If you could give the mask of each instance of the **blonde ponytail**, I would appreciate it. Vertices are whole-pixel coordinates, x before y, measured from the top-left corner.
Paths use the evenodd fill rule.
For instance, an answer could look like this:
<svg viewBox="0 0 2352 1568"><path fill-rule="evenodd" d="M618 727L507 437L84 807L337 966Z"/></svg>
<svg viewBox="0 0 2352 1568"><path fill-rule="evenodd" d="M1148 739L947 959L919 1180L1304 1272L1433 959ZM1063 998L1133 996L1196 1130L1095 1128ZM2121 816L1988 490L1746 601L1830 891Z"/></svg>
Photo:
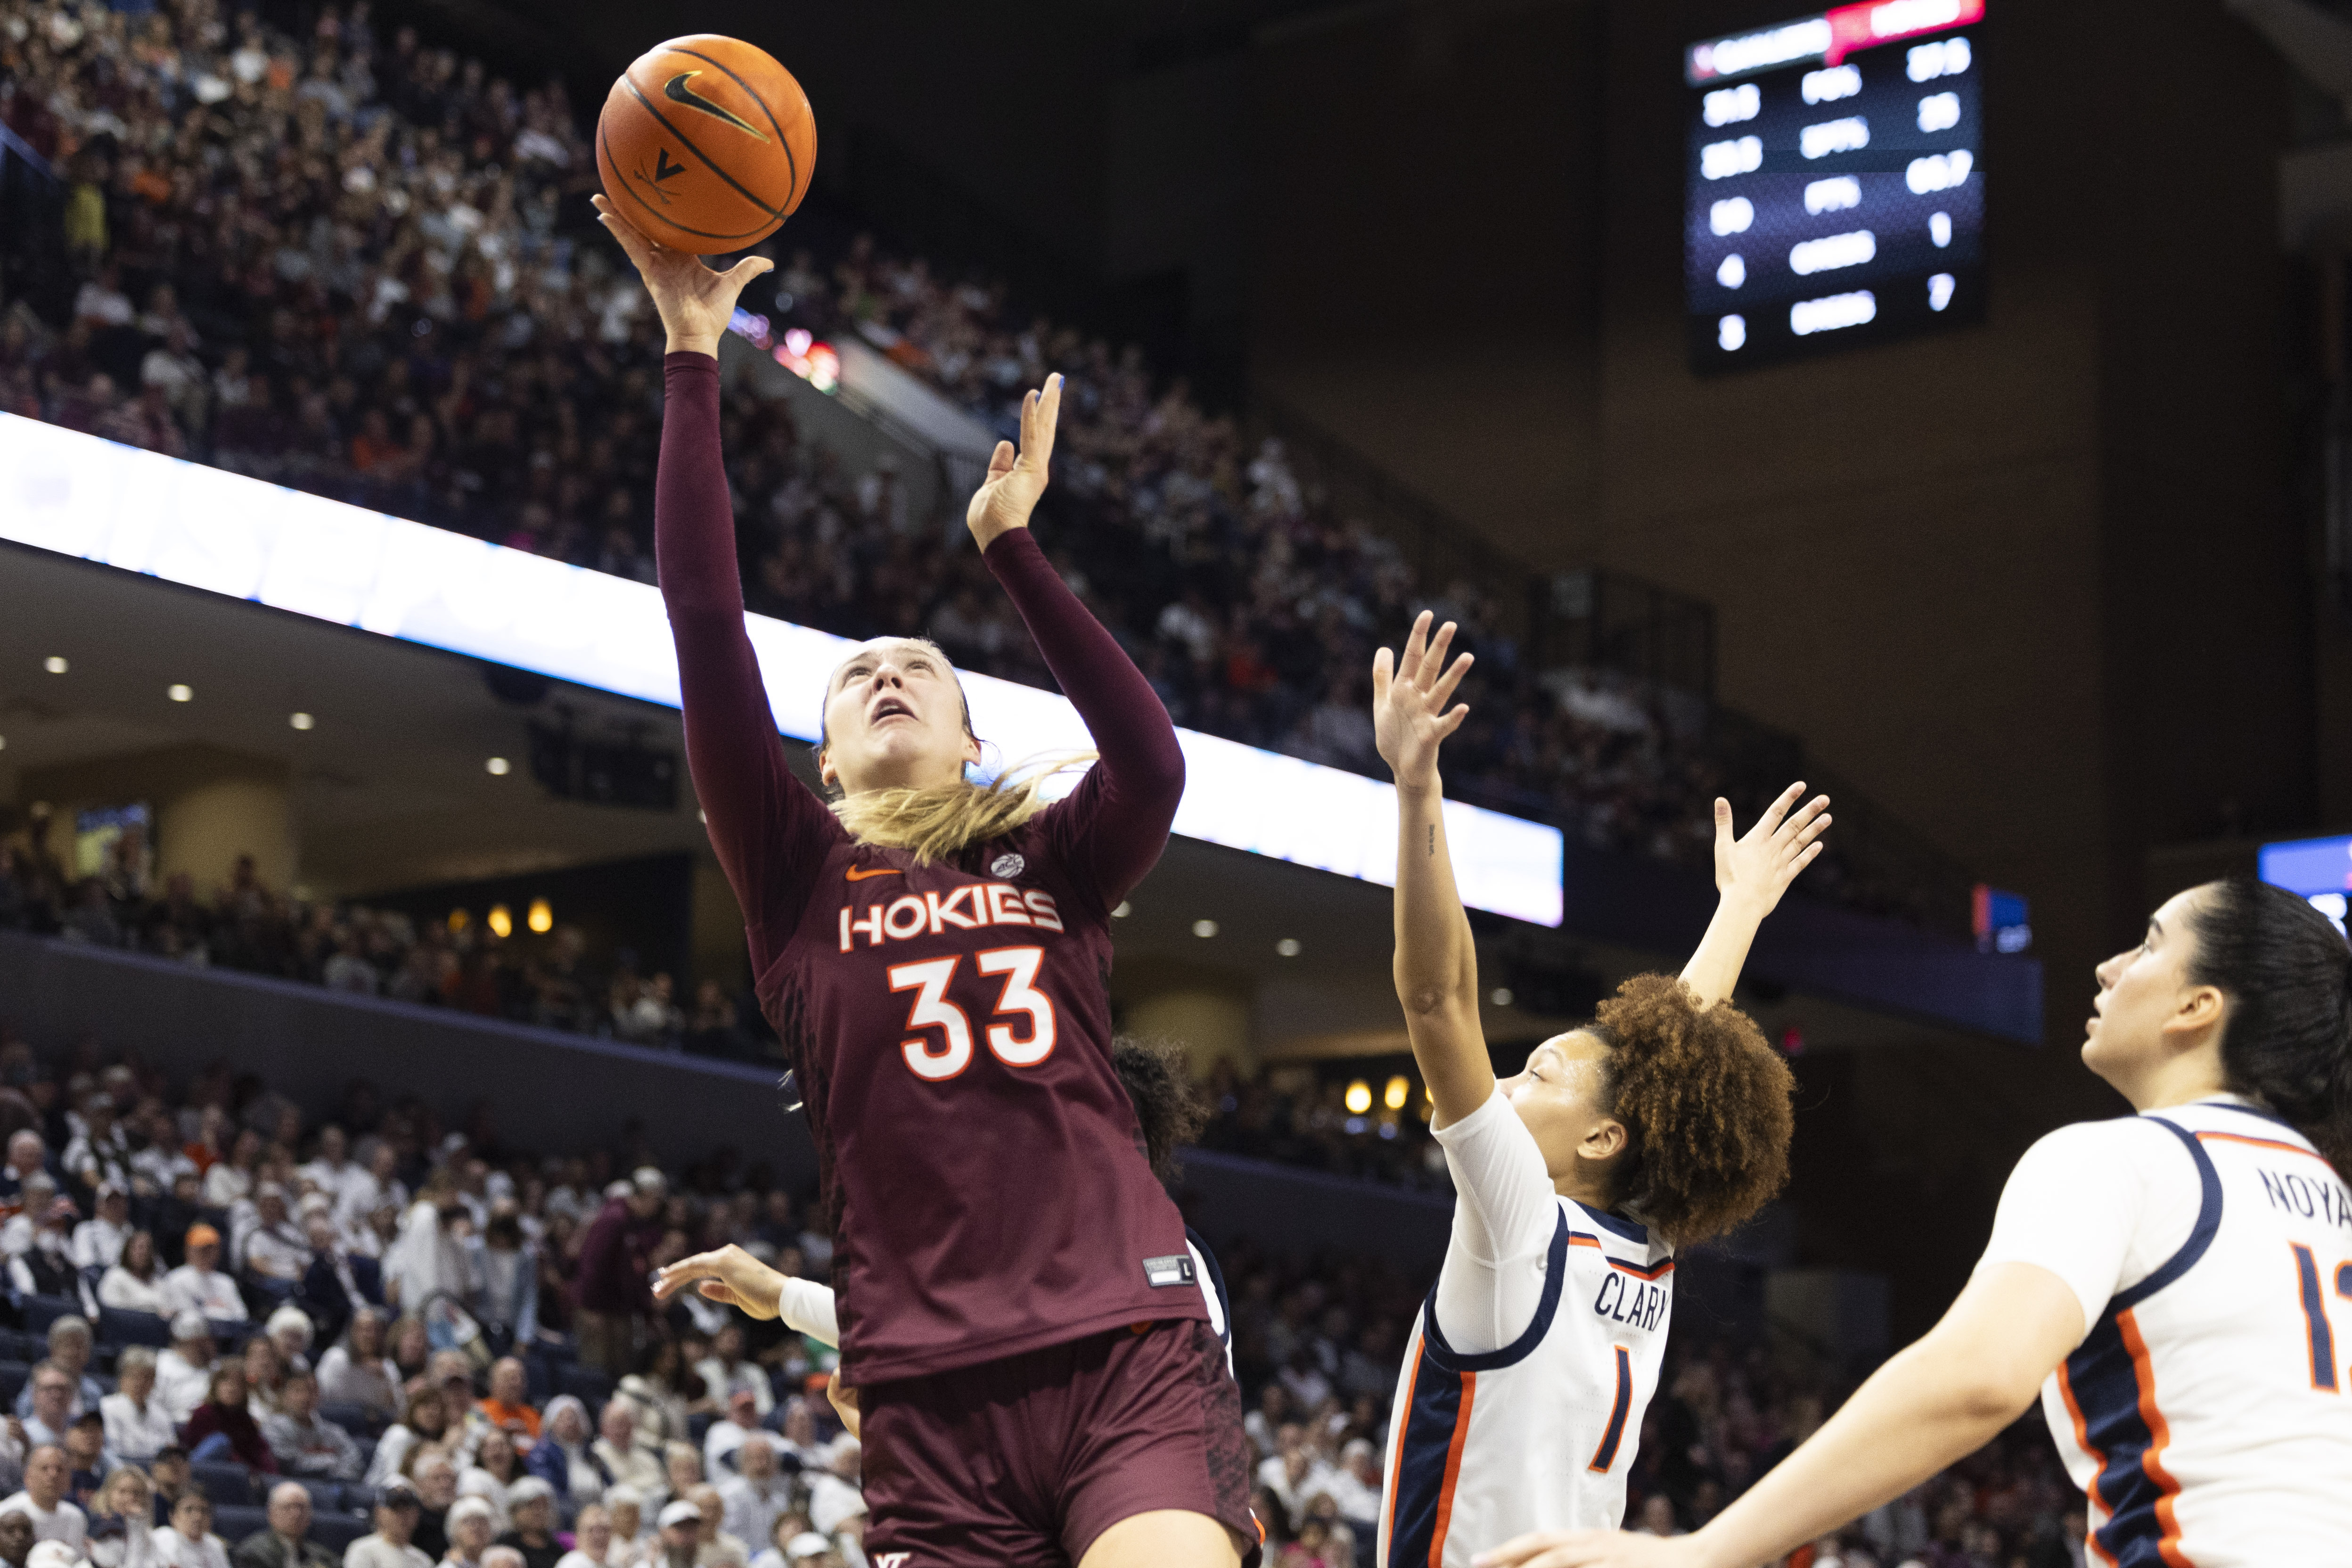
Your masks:
<svg viewBox="0 0 2352 1568"><path fill-rule="evenodd" d="M1097 752L1086 752L1035 761L1007 772L985 785L961 779L951 785L926 788L885 788L846 795L832 803L832 811L855 840L866 844L911 851L919 866L953 857L970 846L1006 836L1035 816L1048 804L1041 797L1045 785L1056 773L1097 760Z"/></svg>

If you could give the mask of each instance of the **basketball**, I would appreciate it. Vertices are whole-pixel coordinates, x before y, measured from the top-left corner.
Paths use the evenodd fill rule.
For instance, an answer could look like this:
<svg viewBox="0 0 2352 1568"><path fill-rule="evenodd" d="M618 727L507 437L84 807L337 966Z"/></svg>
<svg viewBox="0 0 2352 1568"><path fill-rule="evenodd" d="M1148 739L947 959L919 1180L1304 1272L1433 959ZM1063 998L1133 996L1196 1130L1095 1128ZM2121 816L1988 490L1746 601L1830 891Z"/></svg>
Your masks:
<svg viewBox="0 0 2352 1568"><path fill-rule="evenodd" d="M624 217L660 245L704 256L742 250L772 234L802 201L813 174L816 146L814 118L805 94L793 75L763 50L737 38L696 34L661 43L631 63L611 89L596 127L596 155L604 189Z"/></svg>

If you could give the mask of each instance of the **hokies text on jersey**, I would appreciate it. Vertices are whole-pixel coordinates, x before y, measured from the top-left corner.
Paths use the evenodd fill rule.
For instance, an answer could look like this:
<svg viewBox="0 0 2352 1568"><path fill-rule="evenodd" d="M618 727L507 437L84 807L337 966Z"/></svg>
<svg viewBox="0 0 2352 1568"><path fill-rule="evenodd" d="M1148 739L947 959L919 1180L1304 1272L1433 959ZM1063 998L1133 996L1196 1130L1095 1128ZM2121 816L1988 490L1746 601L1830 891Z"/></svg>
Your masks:
<svg viewBox="0 0 2352 1568"><path fill-rule="evenodd" d="M1023 889L1005 882L967 883L944 893L935 890L906 894L886 902L874 902L855 912L845 905L840 911L839 952L852 952L856 938L862 937L867 946L942 934L950 928L967 931L983 927L1015 925L1059 932L1066 929L1053 896L1040 889Z"/></svg>

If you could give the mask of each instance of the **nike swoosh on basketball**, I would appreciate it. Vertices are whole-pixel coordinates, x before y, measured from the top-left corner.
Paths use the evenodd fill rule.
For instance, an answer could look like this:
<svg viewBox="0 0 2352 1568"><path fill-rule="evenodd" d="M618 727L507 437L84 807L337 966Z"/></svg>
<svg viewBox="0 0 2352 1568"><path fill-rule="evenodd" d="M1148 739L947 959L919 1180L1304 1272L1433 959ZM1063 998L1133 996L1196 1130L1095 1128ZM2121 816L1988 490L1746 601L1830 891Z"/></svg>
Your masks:
<svg viewBox="0 0 2352 1568"><path fill-rule="evenodd" d="M695 93L688 85L692 78L701 74L700 70L689 70L674 75L664 86L664 95L670 100L713 116L765 143L772 140L767 134L730 110Z"/></svg>
<svg viewBox="0 0 2352 1568"><path fill-rule="evenodd" d="M902 874L899 870L893 868L866 869L853 868L845 872L846 880L855 881L887 876Z"/></svg>

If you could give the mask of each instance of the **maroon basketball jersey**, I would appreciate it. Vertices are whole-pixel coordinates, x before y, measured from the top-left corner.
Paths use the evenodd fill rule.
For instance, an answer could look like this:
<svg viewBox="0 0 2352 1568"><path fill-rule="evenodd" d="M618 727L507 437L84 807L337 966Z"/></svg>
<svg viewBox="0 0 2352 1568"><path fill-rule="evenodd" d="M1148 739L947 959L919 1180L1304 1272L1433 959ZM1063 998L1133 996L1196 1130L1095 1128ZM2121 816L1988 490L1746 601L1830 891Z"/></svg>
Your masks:
<svg viewBox="0 0 2352 1568"><path fill-rule="evenodd" d="M658 571L678 656L688 756L713 846L744 911L759 996L798 1074L835 1231L835 1271L846 1380L875 1384L998 1359L1145 1319L1206 1319L1178 1210L1148 1169L1136 1115L1110 1062L1108 911L1158 859L1183 787L1183 762L1171 724L1148 682L1060 580L1025 529L998 537L984 554L1093 736L1101 758L1069 795L1006 837L926 868L907 852L860 847L787 767L744 620L725 472L719 453L716 364L707 354L670 354L656 512Z"/></svg>

